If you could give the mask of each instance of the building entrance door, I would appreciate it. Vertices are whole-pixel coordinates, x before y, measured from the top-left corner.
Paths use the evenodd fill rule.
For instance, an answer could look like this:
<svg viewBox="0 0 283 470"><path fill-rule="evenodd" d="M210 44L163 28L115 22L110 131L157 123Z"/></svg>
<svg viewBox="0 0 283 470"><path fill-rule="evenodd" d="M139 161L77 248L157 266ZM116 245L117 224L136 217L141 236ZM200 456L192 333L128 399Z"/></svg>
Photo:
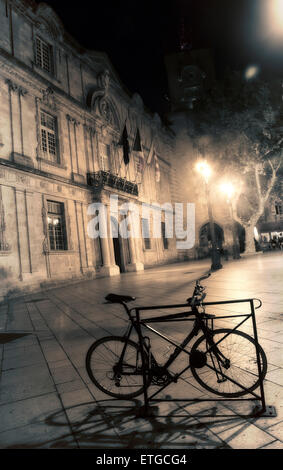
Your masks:
<svg viewBox="0 0 283 470"><path fill-rule="evenodd" d="M120 238L118 223L116 218L111 216L111 224L113 239L112 237L114 250L115 264L120 267L120 272L125 272L125 268L123 260L122 252L121 248L122 244L121 236Z"/></svg>

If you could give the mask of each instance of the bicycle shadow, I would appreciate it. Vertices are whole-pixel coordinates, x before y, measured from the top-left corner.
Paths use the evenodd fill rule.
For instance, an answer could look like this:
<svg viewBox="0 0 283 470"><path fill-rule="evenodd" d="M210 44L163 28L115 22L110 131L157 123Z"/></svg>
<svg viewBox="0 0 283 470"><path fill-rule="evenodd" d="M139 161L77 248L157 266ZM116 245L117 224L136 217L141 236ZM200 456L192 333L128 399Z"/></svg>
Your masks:
<svg viewBox="0 0 283 470"><path fill-rule="evenodd" d="M127 401L122 402L110 399L97 402L89 402L69 407L51 414L45 418L42 425L54 428L50 434L54 437L31 444L15 444L8 447L9 448L66 448L113 449L139 449L143 448L156 449L216 449L229 448L229 445L218 437L210 426L213 424L219 426L237 427L238 434L240 422L245 428L246 424L238 416L220 417L216 418L217 410L215 406L208 405L199 412L197 418L187 412L187 408L171 403L170 410L161 408L159 416L143 418L137 416L142 403L138 400ZM215 416L215 420L208 423L199 421L205 415ZM165 411L164 415L160 414Z"/></svg>

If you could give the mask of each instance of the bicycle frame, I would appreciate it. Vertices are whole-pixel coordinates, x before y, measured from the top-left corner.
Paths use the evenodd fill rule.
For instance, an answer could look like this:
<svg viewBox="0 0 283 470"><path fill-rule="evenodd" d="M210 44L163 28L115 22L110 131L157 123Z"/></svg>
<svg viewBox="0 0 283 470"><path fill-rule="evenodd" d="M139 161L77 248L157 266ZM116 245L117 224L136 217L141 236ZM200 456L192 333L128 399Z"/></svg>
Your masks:
<svg viewBox="0 0 283 470"><path fill-rule="evenodd" d="M154 407L150 407L150 402L192 402L247 401L260 400L261 404L256 406L251 414L236 415L246 417L254 417L259 416L272 417L277 415L274 406L266 406L263 384L267 369L267 360L263 348L259 345L256 326L255 309L259 308L262 304L259 299L245 299L210 302L203 302L205 289L200 285L200 281L208 276L197 279L192 297L182 304L159 305L129 308L127 303L136 299L128 295L108 294L105 298L107 303L118 304L122 305L128 317L129 325L123 336L109 336L95 341L89 348L86 358L86 365L87 371L92 381L100 390L115 398L130 398L144 394L144 405L137 410L137 416L141 417L154 416ZM196 384L191 382L192 377L202 388L222 398L172 398L167 396L155 397L168 386L178 380L189 368L192 376L181 377L190 387L183 387L184 391L189 397L191 392L190 385L194 388ZM114 363L110 369L105 369L105 376L110 382L110 388L101 381L100 376L96 377L96 368L91 366L92 356L99 346L103 348L110 341L119 344L120 352L118 356L114 354ZM158 331L152 327L150 323L181 322L194 322L191 331L183 340L181 344L176 344L175 340ZM159 358L159 345L156 351L159 365L151 351L151 341L152 335L148 336L144 333L145 328L175 347L168 358ZM207 314L205 310L206 306L210 306L245 303L249 304L249 310L234 314L225 311L229 307L224 307L224 313L218 312L214 315ZM125 386L122 375L138 375L142 377L142 384L139 379L134 387L138 387L137 391L125 392L112 391L113 386L111 381L115 381L115 387ZM181 309L180 313L167 314L148 318L140 318L143 311ZM247 363L246 367L241 367L241 356L238 365L237 352L242 350L239 346L239 337L244 338L248 347L247 354L243 356ZM179 372L182 361L178 361L178 368L174 370L171 366L182 352L186 354L189 358L184 369ZM253 336L247 333L239 328L250 318L252 322ZM228 318L242 317L238 323L234 321L230 328L224 327L221 319L225 319L224 326ZM243 380L239 384L238 369L249 372L249 380ZM225 357L217 346L231 334L233 341L228 341L220 348L229 358ZM187 345L200 333L199 337L194 340L189 351ZM227 384L220 384L228 380L234 385L233 389ZM207 367L210 375L215 374L212 380L206 376ZM133 332L137 334L139 340L130 338ZM249 355L251 344L256 348ZM214 410L212 415L200 413L204 416L216 416ZM133 362L132 351L135 351L136 358ZM255 307L254 300L259 301L259 305ZM238 398L248 394L249 398ZM224 369L231 369L231 371L225 373ZM130 355L126 354L129 345ZM205 371L198 372L205 366ZM221 416L232 416L229 413ZM233 347L237 355L233 355ZM217 326L220 319L220 328ZM122 342L122 353L120 348ZM230 355L230 344L232 347ZM235 366L237 370L234 375ZM126 378L126 387L128 382Z"/></svg>
<svg viewBox="0 0 283 470"><path fill-rule="evenodd" d="M200 330L202 331L210 348L206 352L211 354L211 349L218 362L219 367L221 368L220 363L226 368L229 366L229 362L218 349L216 344L214 343L211 331L207 326L207 319L213 319L213 316L198 312L198 306L202 306L202 302L206 295L203 293L205 289L201 286L200 281L210 276L210 273L196 281L192 297L187 300L187 304L176 305L176 307L191 307L191 311L170 315L148 319L144 319L143 322L144 326L175 346L175 350L171 355L166 363L162 367L166 369L172 364L182 351L191 354L184 349L190 342L195 335L196 337ZM162 322L179 320L184 321L187 316L194 316L194 325L192 331L183 341L181 345L178 345L174 343L168 338L147 325L147 323L160 321ZM136 321L137 319L131 315L132 310L137 310L135 309L128 309L126 303L121 302L127 312L131 325L125 341L129 340L133 327L139 336L140 345L143 343L142 349L149 350L144 343L144 339L141 334L140 327L140 318ZM120 365L123 360L127 342L126 341L119 363ZM171 305L166 307L172 308L175 307ZM151 353L151 357L155 358ZM143 357L143 365L145 363ZM139 325L137 328L137 322Z"/></svg>
<svg viewBox="0 0 283 470"><path fill-rule="evenodd" d="M207 320L213 320L213 316L205 314L199 312L197 306L193 306L190 311L150 318L142 320L143 326L156 334L175 347L175 349L166 362L161 368L166 369L177 359L181 352L184 352L190 356L190 352L185 349L186 347L197 334L202 331L209 345L208 354L212 349L220 367L220 361L225 368L227 365L227 360L219 350L216 345L225 338L225 337L216 344L214 342L211 333L212 330L206 325ZM194 321L194 325L192 330L179 346L166 336L148 325L148 323L161 321L162 322L179 321ZM141 342L143 343L143 346L156 363L153 353L149 351L149 348L146 344L145 337L140 334L138 323L135 317L132 318L131 311L136 309L129 309L125 303L122 303L128 314L131 324L129 329L125 336L126 340L119 362L120 365L122 363L127 344L133 330L134 329L137 333ZM170 305L170 307L190 307L189 303L185 304L177 305L174 306ZM178 376L178 377L187 370L191 366L187 366ZM195 318L186 320L188 316L192 316ZM169 306L165 306L162 308L168 308Z"/></svg>
<svg viewBox="0 0 283 470"><path fill-rule="evenodd" d="M214 305L233 304L247 302L250 306L250 313L218 316L204 314L198 310L198 306L194 305L192 306L188 303L184 304L153 306L134 308L129 309L125 303L121 302L127 312L130 322L130 326L125 335L126 340L125 345L130 338L132 331L135 330L138 334L140 350L142 361L142 368L138 373L142 372L144 385L144 406L140 408L138 415L143 417L154 415L153 408L149 407L149 402L175 401L173 402L192 402L211 401L215 402L222 401L247 401L260 400L261 406L257 405L254 409L252 414L240 415L244 417L261 416L271 417L276 416L276 411L274 407L266 405L261 370L255 315L255 309L261 307L261 300L259 306L254 307L254 300L260 299L243 299L239 300L235 300L212 302L205 302L201 306ZM210 345L206 353L208 353L214 348L213 353L221 363L225 366L225 357L223 362L220 351L217 346L227 335L241 326L249 317L252 320L257 362L259 381L260 394L247 390L252 397L251 398L199 399L178 398L174 399L156 399L156 395L166 388L170 383L175 382L184 372L190 368L190 364L185 368L157 391L148 397L147 390L148 379L147 374L149 369L146 356L150 351L146 343L146 337L142 335L141 327L145 327L162 338L176 348L162 367L167 368L171 365L182 351L190 356L190 352L185 349L185 348L196 334L201 330L206 338L209 345ZM176 344L172 340L148 325L150 322L169 322L171 321L194 321L195 323L192 330L189 334L183 341L181 345ZM233 318L242 317L240 322L228 333L216 343L209 338L209 332L213 331L213 318L222 319ZM141 311L160 309L183 308L187 308L191 306L191 310L184 312L161 316L141 319L140 314ZM233 381L214 366L212 370L220 373L223 378ZM207 320L212 320L212 331L206 324ZM246 388L234 381L245 390ZM131 315L134 310L136 315ZM201 416L212 416L210 414Z"/></svg>

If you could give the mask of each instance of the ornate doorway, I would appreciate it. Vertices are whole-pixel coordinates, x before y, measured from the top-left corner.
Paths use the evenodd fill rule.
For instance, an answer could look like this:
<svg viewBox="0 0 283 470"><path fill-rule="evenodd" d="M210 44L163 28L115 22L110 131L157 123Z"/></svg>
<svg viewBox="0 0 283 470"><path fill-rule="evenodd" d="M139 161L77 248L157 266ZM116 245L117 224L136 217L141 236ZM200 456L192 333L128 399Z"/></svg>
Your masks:
<svg viewBox="0 0 283 470"><path fill-rule="evenodd" d="M111 226L113 237L112 236L114 250L115 264L120 267L120 272L125 272L125 266L123 261L122 250L121 251L122 241L119 232L119 228L117 219L115 217L111 216Z"/></svg>

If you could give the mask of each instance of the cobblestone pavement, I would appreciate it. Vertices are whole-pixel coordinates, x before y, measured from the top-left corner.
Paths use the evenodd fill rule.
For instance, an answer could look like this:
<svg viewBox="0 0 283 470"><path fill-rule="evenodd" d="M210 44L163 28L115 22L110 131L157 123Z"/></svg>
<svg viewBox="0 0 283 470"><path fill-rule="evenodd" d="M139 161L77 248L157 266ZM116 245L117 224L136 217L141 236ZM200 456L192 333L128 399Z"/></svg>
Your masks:
<svg viewBox="0 0 283 470"><path fill-rule="evenodd" d="M120 306L103 304L104 296L110 292L135 295L137 299L134 305L145 305L181 303L192 294L193 281L208 270L209 261L182 263L150 269L140 273L129 273L114 277L82 282L25 296L0 305L0 341L1 377L0 400L0 448L77 448L108 449L113 448L188 449L192 448L277 449L283 447L282 372L283 252L261 254L235 261L224 262L223 269L216 272L204 283L207 287L207 301L260 297L264 305L256 311L259 340L267 355L268 361L268 371L264 385L266 404L276 406L277 417L244 418L239 415L249 414L255 403L250 401L222 402L211 401L193 402L163 402L159 404L159 415L151 419L137 418L134 411L142 404L143 395L129 401L114 400L100 392L90 381L86 373L84 362L87 349L96 338L114 334L120 335L125 331L126 319ZM172 397L213 398L188 375L166 389L166 394ZM243 304L221 305L217 313L243 313ZM184 326L170 324L169 334L178 340L184 335ZM217 320L222 325L233 325L236 319ZM252 326L247 322L244 327L247 332L252 333ZM166 351L163 340L159 340L158 347Z"/></svg>

